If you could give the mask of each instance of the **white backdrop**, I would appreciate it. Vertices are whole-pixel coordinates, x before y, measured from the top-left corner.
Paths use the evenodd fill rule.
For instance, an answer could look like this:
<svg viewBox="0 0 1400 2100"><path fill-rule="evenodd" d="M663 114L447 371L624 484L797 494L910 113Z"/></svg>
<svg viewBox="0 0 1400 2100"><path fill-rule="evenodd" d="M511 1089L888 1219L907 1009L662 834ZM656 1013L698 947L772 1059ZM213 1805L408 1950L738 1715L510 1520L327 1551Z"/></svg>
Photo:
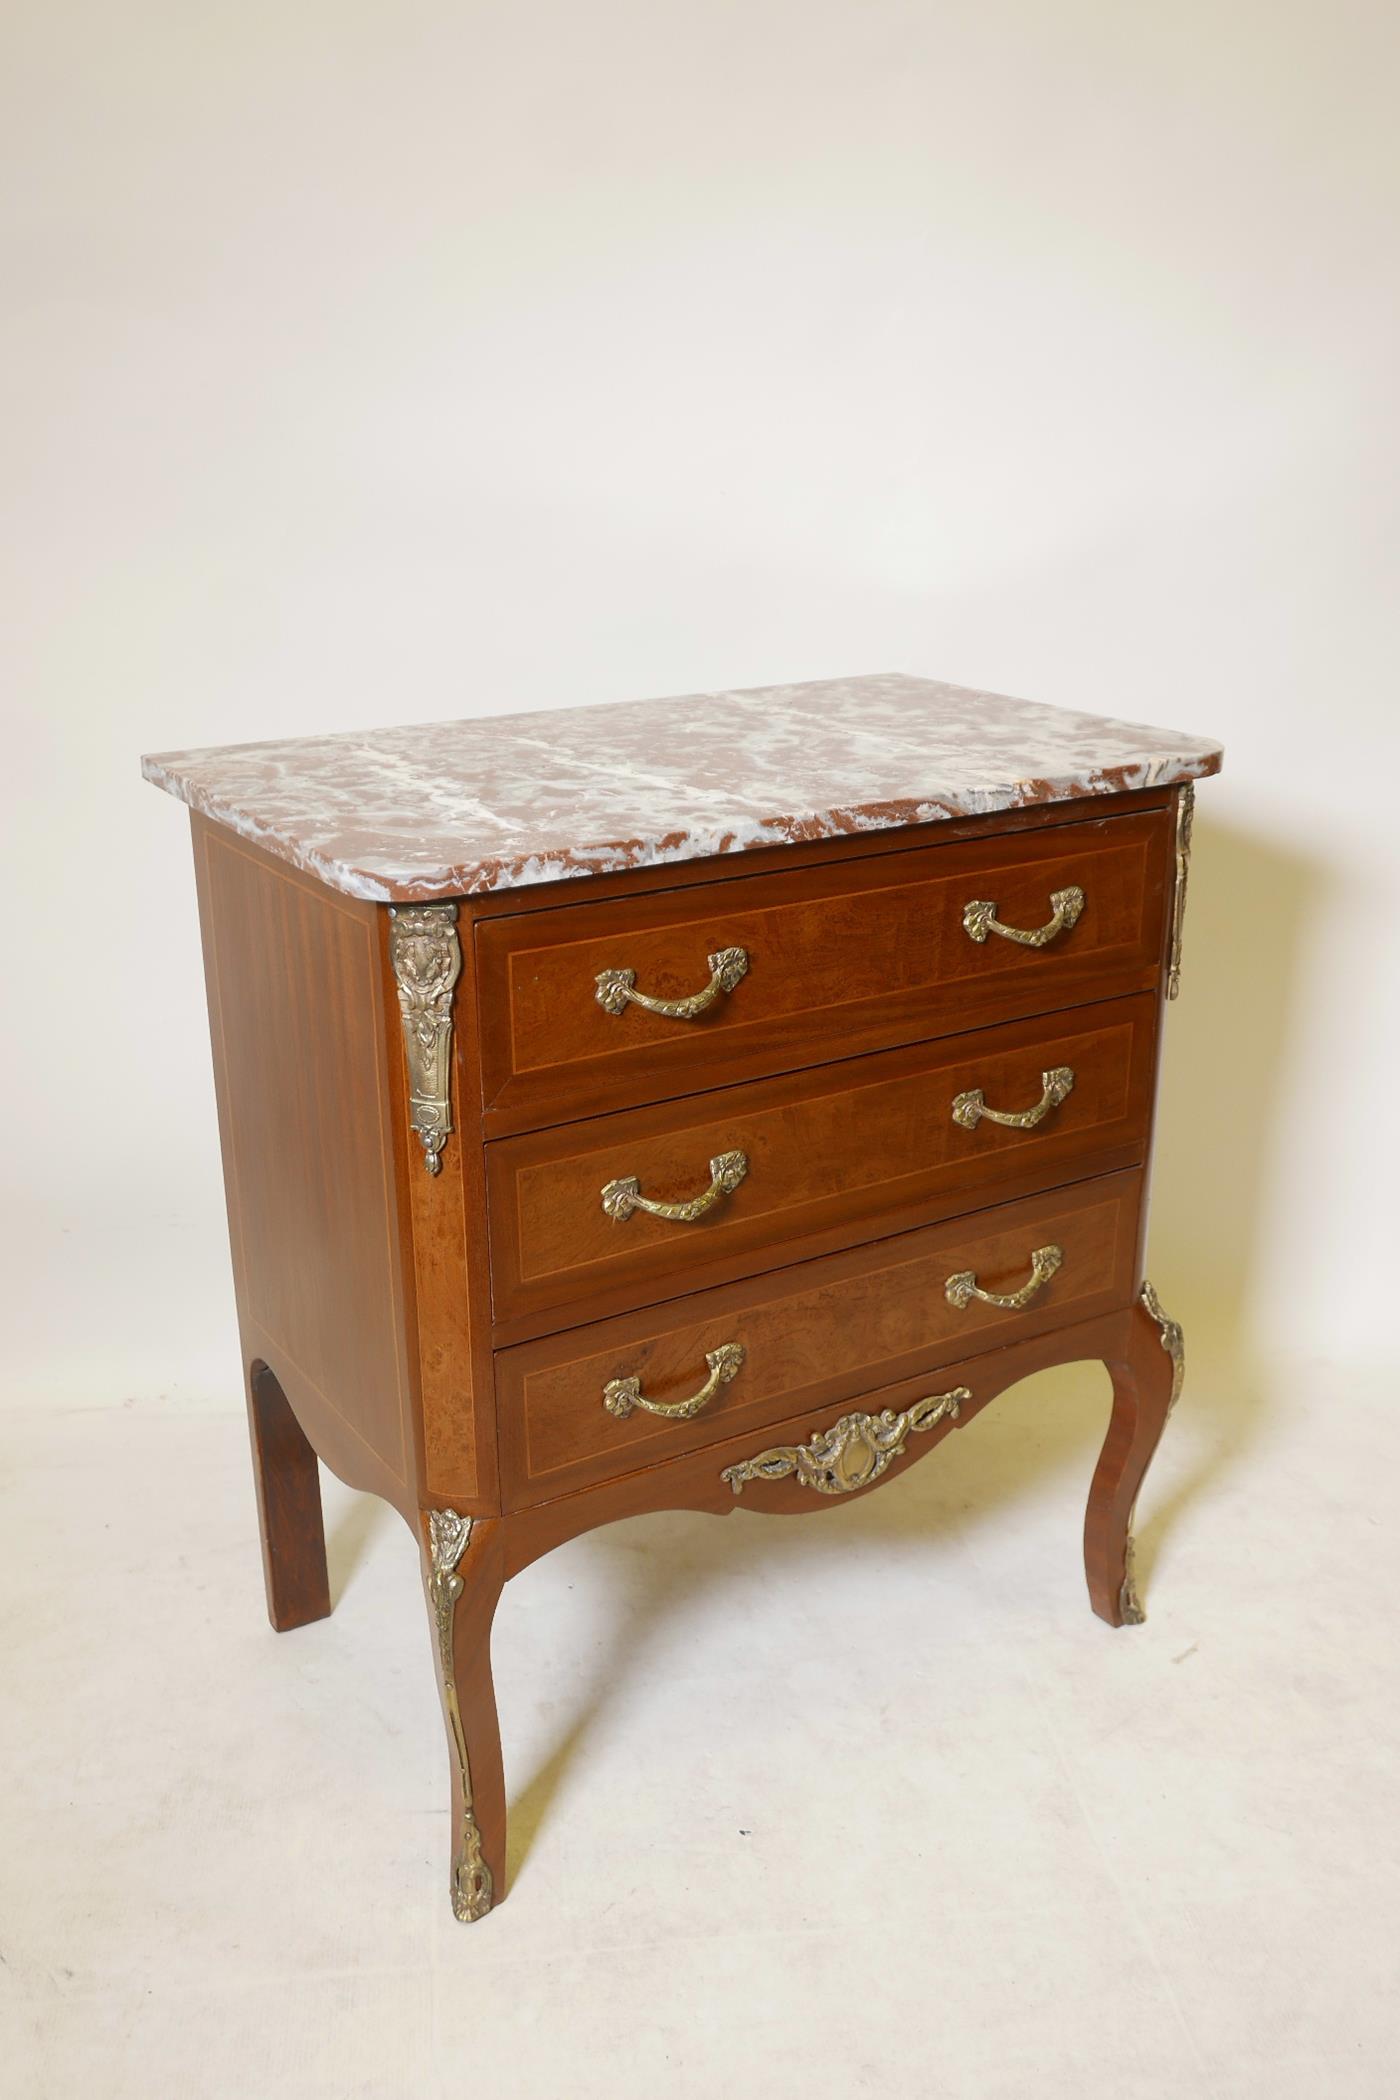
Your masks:
<svg viewBox="0 0 1400 2100"><path fill-rule="evenodd" d="M3 1080L8 1396L92 1405L156 1391L233 1404L237 1375L185 814L138 781L140 750L892 668L1210 732L1227 742L1227 774L1201 791L1183 996L1171 1018L1151 1266L1168 1304L1257 1352L1375 1358L1394 1352L1398 879L1390 798L1397 787L1397 70L1400 16L1390 4L989 0L964 9L897 0L533 0L196 8L139 0L119 10L50 0L8 15L0 83L4 178L5 819L10 935Z"/></svg>

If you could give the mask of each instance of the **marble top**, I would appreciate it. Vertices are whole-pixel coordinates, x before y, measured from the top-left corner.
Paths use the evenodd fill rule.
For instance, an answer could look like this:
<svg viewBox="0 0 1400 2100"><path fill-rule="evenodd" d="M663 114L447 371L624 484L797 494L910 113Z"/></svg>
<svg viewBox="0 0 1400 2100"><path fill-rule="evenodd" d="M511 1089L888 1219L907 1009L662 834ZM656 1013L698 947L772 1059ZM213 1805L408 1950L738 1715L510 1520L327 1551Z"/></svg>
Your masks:
<svg viewBox="0 0 1400 2100"><path fill-rule="evenodd" d="M1222 748L1209 738L1061 709L899 674L881 675L155 754L142 759L145 777L207 816L348 895L376 901L428 900L1130 790L1156 788L1218 771Z"/></svg>

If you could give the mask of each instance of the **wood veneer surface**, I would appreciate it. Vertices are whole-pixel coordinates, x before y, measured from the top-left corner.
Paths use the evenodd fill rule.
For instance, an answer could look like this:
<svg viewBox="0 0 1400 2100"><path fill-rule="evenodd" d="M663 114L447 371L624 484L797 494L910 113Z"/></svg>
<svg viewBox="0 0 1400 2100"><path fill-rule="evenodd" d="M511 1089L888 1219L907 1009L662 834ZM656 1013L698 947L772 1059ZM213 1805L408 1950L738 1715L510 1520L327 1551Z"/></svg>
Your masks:
<svg viewBox="0 0 1400 2100"><path fill-rule="evenodd" d="M1144 1158L1151 1110L1157 1003L1150 993L871 1055L496 1142L486 1146L496 1332L498 1345L879 1236L1064 1182L1137 1164ZM638 1210L622 1221L605 1212L600 1193L619 1176L633 1176L649 1198L677 1203L709 1187L711 1159L736 1151L749 1162L744 1179L698 1220L668 1221ZM1074 1089L1031 1130L983 1119L971 1130L953 1120L953 1103L965 1090L981 1089L990 1109L1025 1111L1041 1100L1046 1069L1070 1067Z"/></svg>
<svg viewBox="0 0 1400 2100"><path fill-rule="evenodd" d="M507 1509L658 1462L751 1425L757 1430L803 1406L828 1406L939 1363L1125 1306L1132 1300L1141 1176L1130 1172L1031 1198L512 1348L497 1355L497 1383L502 1475ZM603 1405L609 1381L637 1376L647 1399L669 1404L686 1398L705 1382L707 1353L734 1341L746 1349L744 1365L700 1415L678 1422L639 1411L619 1421ZM978 1302L956 1310L943 1294L950 1274L973 1269L983 1289L1014 1292L1030 1277L1032 1250L1051 1244L1063 1249L1063 1265L1024 1310L1005 1310Z"/></svg>
<svg viewBox="0 0 1400 2100"><path fill-rule="evenodd" d="M476 929L485 1130L490 1137L598 1113L1150 987L1159 967L1170 860L1170 822L1162 811L781 872L723 884L484 920ZM707 984L710 954L736 946L747 952L748 973L695 1020L679 1020L630 1005L619 1015L598 1004L595 979L605 969L632 968L640 991L666 999L688 996ZM1086 898L1080 919L1042 949L968 937L964 907L975 898L993 900L1004 924L1035 929L1050 919L1052 894L1077 884Z"/></svg>
<svg viewBox="0 0 1400 2100"><path fill-rule="evenodd" d="M197 819L195 837L233 1257L241 1320L292 1402L315 1411L323 1455L350 1477L387 1474L401 1504L416 1493L415 1421L402 1288L401 1220L392 1157L391 1109L385 1065L378 922L374 909L339 898Z"/></svg>

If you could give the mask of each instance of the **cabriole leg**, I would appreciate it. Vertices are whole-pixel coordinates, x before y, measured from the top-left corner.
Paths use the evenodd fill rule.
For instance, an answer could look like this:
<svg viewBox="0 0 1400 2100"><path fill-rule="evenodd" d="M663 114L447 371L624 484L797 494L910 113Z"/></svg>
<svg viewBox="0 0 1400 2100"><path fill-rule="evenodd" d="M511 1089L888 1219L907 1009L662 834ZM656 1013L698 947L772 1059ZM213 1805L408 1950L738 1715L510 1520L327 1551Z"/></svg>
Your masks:
<svg viewBox="0 0 1400 2100"><path fill-rule="evenodd" d="M1138 1305L1133 1310L1127 1351L1121 1360L1106 1362L1113 1385L1113 1405L1109 1426L1091 1486L1085 1525L1085 1564L1092 1609L1111 1626L1140 1623L1145 1617L1134 1583L1132 1519L1141 1484L1181 1387L1184 1370L1184 1343L1180 1325L1166 1316L1150 1283L1144 1281Z"/></svg>
<svg viewBox="0 0 1400 2100"><path fill-rule="evenodd" d="M464 1923L477 1921L504 1898L506 1815L503 1768L490 1656L491 1624L504 1581L498 1521L459 1516L454 1510L423 1512L424 1566L452 1770L452 1839L450 1893L455 1916Z"/></svg>
<svg viewBox="0 0 1400 2100"><path fill-rule="evenodd" d="M275 1376L265 1363L253 1361L247 1375L248 1409L269 1618L276 1631L290 1630L328 1616L331 1610L317 1459Z"/></svg>

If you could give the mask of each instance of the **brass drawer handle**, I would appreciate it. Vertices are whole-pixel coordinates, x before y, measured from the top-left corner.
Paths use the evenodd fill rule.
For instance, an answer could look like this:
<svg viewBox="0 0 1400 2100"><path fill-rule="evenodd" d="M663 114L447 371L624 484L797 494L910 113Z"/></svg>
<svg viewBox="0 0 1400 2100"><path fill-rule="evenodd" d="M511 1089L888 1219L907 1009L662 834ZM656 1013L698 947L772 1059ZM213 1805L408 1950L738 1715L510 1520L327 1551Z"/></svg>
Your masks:
<svg viewBox="0 0 1400 2100"><path fill-rule="evenodd" d="M1072 1068L1065 1066L1043 1071L1042 1076L1043 1093L1039 1103L1020 1113L995 1111L986 1106L983 1092L979 1089L959 1093L952 1104L952 1119L965 1129L974 1129L981 1117L1003 1126L1021 1129L1034 1129L1054 1107L1058 1107L1073 1089L1076 1077Z"/></svg>
<svg viewBox="0 0 1400 2100"><path fill-rule="evenodd" d="M1064 1253L1059 1246L1051 1244L1033 1251L1030 1258L1032 1273L1029 1281L1017 1291L1007 1294L990 1292L978 1287L975 1272L960 1272L948 1278L945 1285L946 1299L956 1309L964 1309L975 1298L991 1306L1007 1309L1020 1309L1029 1304L1038 1292L1060 1268Z"/></svg>
<svg viewBox="0 0 1400 2100"><path fill-rule="evenodd" d="M1083 890L1077 886L1070 886L1051 894L1052 916L1044 926L1031 930L1010 927L997 920L995 902L984 900L969 901L964 907L963 924L968 935L977 943L984 943L991 932L1016 944L1038 948L1048 945L1061 931L1074 927L1086 903Z"/></svg>
<svg viewBox="0 0 1400 2100"><path fill-rule="evenodd" d="M711 1374L699 1390L687 1400L672 1404L651 1402L642 1394L640 1381L636 1376L609 1381L603 1388L603 1403L607 1411L617 1419L626 1420L636 1407L655 1416L673 1420L688 1420L700 1412L722 1386L735 1378L745 1359L745 1348L736 1341L720 1345L705 1356Z"/></svg>
<svg viewBox="0 0 1400 2100"><path fill-rule="evenodd" d="M659 1218L679 1222L693 1222L701 1218L726 1196L738 1187L747 1174L748 1162L743 1151L733 1150L716 1156L709 1161L711 1180L707 1189L687 1202L669 1203L647 1198L640 1194L640 1182L635 1176L611 1180L601 1191L602 1208L613 1220L624 1221L639 1209Z"/></svg>
<svg viewBox="0 0 1400 2100"><path fill-rule="evenodd" d="M661 1000L634 990L636 973L630 969L607 969L596 974L596 999L610 1014L621 1015L629 1003L663 1016L686 1019L695 1018L713 1004L720 995L731 993L749 969L747 952L742 947L730 947L711 954L706 958L712 974L709 983L699 992L680 1000Z"/></svg>

